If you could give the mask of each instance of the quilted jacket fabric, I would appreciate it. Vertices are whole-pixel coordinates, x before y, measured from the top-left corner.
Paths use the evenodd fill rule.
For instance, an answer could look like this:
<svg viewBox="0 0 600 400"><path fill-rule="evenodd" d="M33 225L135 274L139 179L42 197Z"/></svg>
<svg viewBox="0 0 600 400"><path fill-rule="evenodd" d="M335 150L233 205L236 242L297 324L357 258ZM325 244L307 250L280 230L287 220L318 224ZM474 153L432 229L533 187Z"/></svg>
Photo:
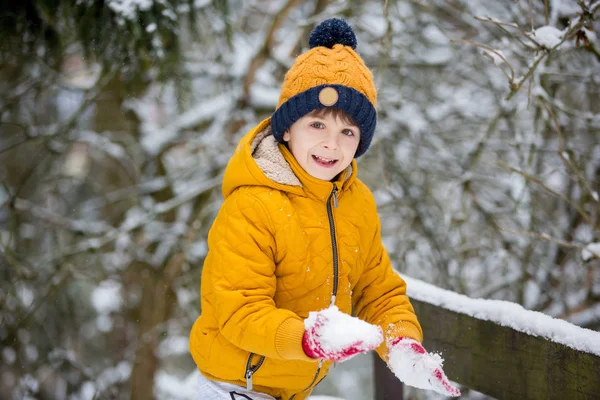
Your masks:
<svg viewBox="0 0 600 400"><path fill-rule="evenodd" d="M387 340L404 335L422 342L422 331L406 293L406 283L393 271L380 237L380 224L374 199L369 189L356 177L356 161L334 182L319 181L305 172L285 146L277 143L270 133L270 120L266 119L246 135L239 144L226 169L222 187L224 202L208 235L208 252L203 268L201 286L201 315L194 324L190 337L190 351L201 373L210 379L246 386L250 381L254 389L282 399L304 400L320 380L326 375L331 363L310 359L302 350L303 321L310 311L316 311L329 307L335 290L335 303L340 310L382 327ZM376 351L387 361L387 346L385 342Z"/></svg>

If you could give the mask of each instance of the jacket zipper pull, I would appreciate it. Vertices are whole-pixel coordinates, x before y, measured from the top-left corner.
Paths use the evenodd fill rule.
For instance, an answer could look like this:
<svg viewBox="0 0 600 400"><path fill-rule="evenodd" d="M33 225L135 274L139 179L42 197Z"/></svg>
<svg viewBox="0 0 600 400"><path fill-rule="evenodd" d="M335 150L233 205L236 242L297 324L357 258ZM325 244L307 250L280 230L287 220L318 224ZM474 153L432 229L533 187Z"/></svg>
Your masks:
<svg viewBox="0 0 600 400"><path fill-rule="evenodd" d="M334 184L333 189L333 193L332 191L333 197L334 208L338 208L338 204L337 191L338 193L337 185Z"/></svg>
<svg viewBox="0 0 600 400"><path fill-rule="evenodd" d="M252 376L252 372L250 371L248 371L245 378L246 378L246 388L247 390L251 390L253 389Z"/></svg>

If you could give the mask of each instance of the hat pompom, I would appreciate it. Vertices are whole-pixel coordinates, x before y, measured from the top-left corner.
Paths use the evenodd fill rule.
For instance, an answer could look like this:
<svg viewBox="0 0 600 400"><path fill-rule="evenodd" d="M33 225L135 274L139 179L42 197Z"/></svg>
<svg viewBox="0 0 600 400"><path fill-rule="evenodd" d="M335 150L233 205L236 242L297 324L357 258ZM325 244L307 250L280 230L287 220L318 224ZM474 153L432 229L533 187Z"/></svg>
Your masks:
<svg viewBox="0 0 600 400"><path fill-rule="evenodd" d="M331 48L336 44L341 44L355 49L357 45L357 39L351 27L344 20L337 18L330 18L322 22L314 28L309 37L309 45L310 49L320 46Z"/></svg>

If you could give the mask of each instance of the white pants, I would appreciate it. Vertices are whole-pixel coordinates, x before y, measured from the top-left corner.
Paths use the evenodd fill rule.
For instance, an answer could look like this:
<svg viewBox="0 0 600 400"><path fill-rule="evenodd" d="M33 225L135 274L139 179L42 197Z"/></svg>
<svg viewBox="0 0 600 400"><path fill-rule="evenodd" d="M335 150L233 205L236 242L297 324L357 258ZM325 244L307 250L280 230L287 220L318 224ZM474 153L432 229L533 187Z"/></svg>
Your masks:
<svg viewBox="0 0 600 400"><path fill-rule="evenodd" d="M209 380L201 374L199 374L198 383L198 400L275 400L275 398L267 394L249 390L243 387L231 384Z"/></svg>

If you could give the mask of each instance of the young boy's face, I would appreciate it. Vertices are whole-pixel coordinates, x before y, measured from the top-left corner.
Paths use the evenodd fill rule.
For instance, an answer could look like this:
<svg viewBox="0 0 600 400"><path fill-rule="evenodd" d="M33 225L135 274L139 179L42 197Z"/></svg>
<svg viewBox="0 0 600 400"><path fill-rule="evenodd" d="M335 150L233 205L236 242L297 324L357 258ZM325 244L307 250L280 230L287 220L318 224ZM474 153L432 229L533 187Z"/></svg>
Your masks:
<svg viewBox="0 0 600 400"><path fill-rule="evenodd" d="M332 114L320 116L316 116L313 112L296 121L284 134L283 138L288 144L289 149L299 163L308 174L321 180L330 181L350 165L358 147L360 139L360 130L357 126L343 121Z"/></svg>

